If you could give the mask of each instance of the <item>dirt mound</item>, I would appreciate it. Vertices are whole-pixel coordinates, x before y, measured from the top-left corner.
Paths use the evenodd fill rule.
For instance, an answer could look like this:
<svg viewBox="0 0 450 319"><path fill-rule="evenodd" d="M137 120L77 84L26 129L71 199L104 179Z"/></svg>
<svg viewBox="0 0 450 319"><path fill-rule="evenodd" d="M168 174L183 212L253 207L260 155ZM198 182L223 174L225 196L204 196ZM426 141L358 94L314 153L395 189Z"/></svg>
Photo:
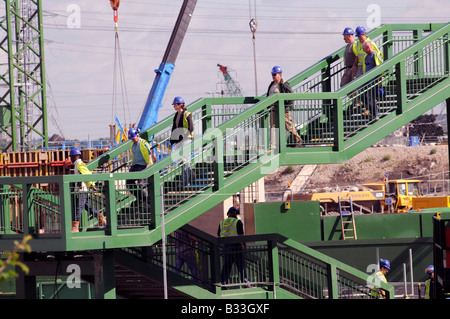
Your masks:
<svg viewBox="0 0 450 319"><path fill-rule="evenodd" d="M429 179L442 179L445 173L449 171L448 149L448 145L423 145L425 146L372 147L358 154L349 160L343 163L333 164L324 164L318 165L306 186L304 191L310 191L314 192L339 186L339 188L352 187L356 187L367 182L378 181L382 180L386 172L389 172L389 179L410 178L428 179L430 174L434 174ZM300 171L303 166L294 166L290 167L282 167L272 174L266 176L265 180L266 194L279 192L287 187L288 183L292 183Z"/></svg>

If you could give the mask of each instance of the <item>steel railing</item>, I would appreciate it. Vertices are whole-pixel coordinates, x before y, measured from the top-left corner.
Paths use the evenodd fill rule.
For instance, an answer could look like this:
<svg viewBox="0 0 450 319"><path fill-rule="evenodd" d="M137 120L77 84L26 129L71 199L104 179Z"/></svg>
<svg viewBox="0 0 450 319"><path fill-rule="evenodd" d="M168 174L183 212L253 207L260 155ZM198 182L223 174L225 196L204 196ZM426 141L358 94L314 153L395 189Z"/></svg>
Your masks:
<svg viewBox="0 0 450 319"><path fill-rule="evenodd" d="M284 105L286 100L295 100L295 106L290 112L299 131L303 137L305 147L321 147L328 151L341 151L345 146L367 138L378 118L354 120L354 107L362 95L381 83L387 94L378 101L381 117L395 116L404 112L425 92L448 78L448 36L450 25L446 25L422 38L417 36L420 26L406 32L403 26L399 32L411 34L413 38L409 40L392 36L396 31L385 26L375 30L373 37L389 58L379 66L335 92L340 76L340 70L330 71L336 65L341 65L343 49L320 62L290 80L295 90L301 90L305 93L280 94L258 98L237 97L198 100L188 107L195 121L195 138L190 144L174 152L169 146L172 118L167 118L142 133L142 137L150 140L158 156L156 162L144 171L131 173L126 171L130 156L131 140L88 163L88 167L98 173L88 176L76 175L41 177L27 177L0 179L0 196L4 197L0 229L4 234L19 233L63 233L69 238L74 205L81 194L75 191L74 184L80 182L95 181L98 189L85 191L97 210L103 212L109 221L106 231L108 235L116 234L120 227L143 227L150 230L160 226L160 215L163 210L171 220L186 214L193 204L203 200L199 195L210 194L224 188L229 182L242 177L241 172L248 172L253 167L261 167L268 162L270 166L264 173L269 173L281 164L277 161L279 154L286 155L291 140L284 134ZM95 218L85 211L81 221L84 230L95 226ZM127 180L144 180L138 184L127 184ZM183 184L183 178L190 177L189 183ZM176 221L173 227L181 226L183 222ZM372 83L371 79L379 79L379 83ZM215 201L220 203L220 197L215 197Z"/></svg>
<svg viewBox="0 0 450 319"><path fill-rule="evenodd" d="M166 249L166 269L171 272L215 293L222 289L231 290L238 293L239 289L258 288L273 292L274 296L282 290L300 298L315 299L373 299L371 292L373 287L380 287L387 291L387 298L394 298L394 291L392 286L378 282L373 282L371 275L363 273L353 268L298 243L287 240L281 236L273 234L244 236L229 238L214 238L190 226L182 228L183 236L175 233L168 237ZM142 260L146 260L159 267L163 267L163 251L160 243L152 246L151 253L144 249L133 250ZM241 269L236 263L232 265L228 278L224 278L225 265L232 255L235 261L242 257ZM246 242L246 249L237 251L231 251L223 246L240 245ZM181 263L180 258L184 260L191 260L191 262Z"/></svg>

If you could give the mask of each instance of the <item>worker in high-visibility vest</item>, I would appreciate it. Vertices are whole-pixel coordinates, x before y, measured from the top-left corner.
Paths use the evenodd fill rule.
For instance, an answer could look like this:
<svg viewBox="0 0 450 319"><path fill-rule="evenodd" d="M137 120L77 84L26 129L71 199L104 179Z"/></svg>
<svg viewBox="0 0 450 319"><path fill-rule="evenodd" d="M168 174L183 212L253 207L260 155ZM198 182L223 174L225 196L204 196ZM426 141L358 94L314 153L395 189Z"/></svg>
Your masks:
<svg viewBox="0 0 450 319"><path fill-rule="evenodd" d="M128 132L128 139L133 141L133 143L131 148L133 157L131 166L129 171L140 171L148 167L153 164L152 153L149 143L145 140L140 137L139 132L136 128L131 128Z"/></svg>
<svg viewBox="0 0 450 319"><path fill-rule="evenodd" d="M75 215L75 219L72 223L72 232L79 232L79 228L80 220L82 213L83 209L85 209L92 215L98 219L98 226L106 226L106 218L94 207L89 199L89 190L99 191L96 187L94 182L89 181L87 182L76 182L74 189ZM93 174L88 168L81 158L81 151L75 147L70 150L69 156L71 161L74 165L74 174L76 175L80 174L85 175Z"/></svg>
<svg viewBox="0 0 450 319"><path fill-rule="evenodd" d="M377 46L376 45L366 34L366 30L363 26L358 26L355 30L355 36L358 37L359 41L357 41L355 46L353 48L354 53L357 58L354 62L354 66L356 66L356 74L355 76L356 78L364 74L364 69L366 53L363 49L363 48L362 44L367 41L371 42L372 47L377 54L381 53Z"/></svg>
<svg viewBox="0 0 450 319"><path fill-rule="evenodd" d="M170 143L172 146L172 156L175 162L182 166L182 173L181 180L182 186L188 186L192 181L190 161L191 150L185 150L183 154L179 154L177 151L183 148L191 143L194 136L194 127L192 115L186 108L184 99L181 97L174 97L173 106L176 112L174 116L171 134Z"/></svg>
<svg viewBox="0 0 450 319"><path fill-rule="evenodd" d="M363 85L362 90L363 92L363 101L365 109L363 115L367 115L373 118L378 119L379 115L378 108L378 100L384 96L384 90L382 87L381 77L377 77ZM383 62L383 58L381 53L374 50L374 43L370 41L367 41L362 44L363 49L366 54L363 69L364 73L368 72Z"/></svg>
<svg viewBox="0 0 450 319"><path fill-rule="evenodd" d="M390 269L390 263L388 260L384 259L380 259L379 262L380 270L375 274L375 278L378 282L382 282L387 283L387 280L385 276ZM375 298L382 299L386 299L386 294L385 290L379 287L372 287L371 296Z"/></svg>
<svg viewBox="0 0 450 319"><path fill-rule="evenodd" d="M428 276L428 278L425 282L425 293L424 298L427 299L434 299L434 267L433 265L429 265L425 270L425 272Z"/></svg>
<svg viewBox="0 0 450 319"><path fill-rule="evenodd" d="M144 139L140 137L139 132L136 128L131 128L128 132L128 139L132 141L133 143L131 148L132 152L132 162L130 167L129 172L138 172L143 170L153 164L152 154L150 146L148 142ZM126 181L126 185L128 190L135 196L137 202L141 207L148 202L148 197L144 194L143 190L147 184L147 179L146 178L142 179L130 179Z"/></svg>
<svg viewBox="0 0 450 319"><path fill-rule="evenodd" d="M176 253L176 259L174 272L178 274L182 273L182 268L184 264L187 264L192 276L192 280L197 283L200 283L200 274L199 270L201 269L200 256L199 257L197 246L198 244L194 236L183 229L179 228L174 233Z"/></svg>
<svg viewBox="0 0 450 319"><path fill-rule="evenodd" d="M225 243L223 246L223 254L224 262L221 275L221 280L222 284L228 284L230 274L233 263L237 266L239 273L241 283L248 282L246 272L245 253L246 247L245 243L241 243ZM239 214L239 210L234 207L230 207L227 213L227 218L220 222L218 230L218 236L222 238L227 237L232 237L244 235L243 222L236 216Z"/></svg>

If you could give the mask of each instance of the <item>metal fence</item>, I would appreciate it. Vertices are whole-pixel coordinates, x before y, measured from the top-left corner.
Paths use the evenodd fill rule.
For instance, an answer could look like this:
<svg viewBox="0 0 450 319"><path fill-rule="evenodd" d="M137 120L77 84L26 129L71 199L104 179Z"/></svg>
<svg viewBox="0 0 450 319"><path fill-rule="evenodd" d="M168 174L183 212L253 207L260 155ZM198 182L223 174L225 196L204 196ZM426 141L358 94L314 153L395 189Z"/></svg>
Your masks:
<svg viewBox="0 0 450 319"><path fill-rule="evenodd" d="M218 289L234 290L260 287L276 294L276 289L282 289L301 298L312 299L372 299L371 292L371 287L379 287L380 283L373 283L369 281L371 277L352 268L299 244L292 246L283 242L280 236L274 234L245 236L217 239L186 226L180 231L169 235L166 247L166 269L171 272L214 292ZM147 254L144 259L159 267L163 267L163 252L161 244L153 245L149 256L143 249L140 254ZM393 288L388 285L380 284L383 288L387 290L388 298L394 298Z"/></svg>
<svg viewBox="0 0 450 319"><path fill-rule="evenodd" d="M342 118L343 122L344 140L348 139L388 114L399 111L400 105L410 102L449 76L448 61L448 49L449 37L446 33L417 50L409 50L410 54L396 64L382 64L369 73L373 74L371 78L367 78L366 82L359 81L357 86L349 84L345 87L354 87L337 102L332 94L329 98L313 93L335 92L341 89L339 85L344 69L342 57L334 57L334 61L327 67L319 70L313 75L302 81L294 87L294 92L304 94L301 99L297 99L291 113L296 127L300 132L303 138L305 146L329 146L335 143L336 118L341 104L343 111ZM391 56L402 52L417 41L418 38L406 39L407 35L393 38L387 42L383 43L383 35L379 35L373 39L382 52L389 47L389 52L384 52L384 56ZM371 116L367 115L367 111L371 111ZM402 101L403 93L406 98Z"/></svg>
<svg viewBox="0 0 450 319"><path fill-rule="evenodd" d="M384 30L379 31L374 38L389 58L383 64L336 92L341 73L343 49L331 56L327 63L321 62L296 76L291 81L294 89L303 93L279 94L264 98L232 98L202 99L189 106L195 123L195 138L190 144L176 151L169 146L172 118L165 119L141 134L150 141L157 155L155 164L141 172L128 172L131 142L127 142L89 162L87 167L98 172L115 172L115 174L103 174L7 179L0 180L0 196L4 197L0 227L3 233L57 233L69 228L74 216L74 208L82 195L90 201L97 212L105 212L113 223L106 228L109 233L116 231L116 227L159 227L158 216L160 212L182 214L181 206L204 192L221 188L227 180L249 167L261 167L265 160L271 160L291 145L284 128L284 105L286 100L295 100L295 106L290 112L297 128L304 139L304 146L332 146L338 149L342 142L351 138L377 120L376 118L354 119L354 107L361 96L375 85L370 79L381 77L380 82L386 89L386 94L379 102L381 116L399 111L431 86L448 77L448 69L444 66L448 58L448 25L422 39L422 45L412 47L405 39L386 38ZM92 228L96 229L95 210L91 213L84 208L80 222L83 231ZM75 189L75 183L91 181L96 181L97 189L83 190ZM418 39L413 31L413 42ZM279 163L270 163L277 168ZM162 195L162 203L157 202ZM131 180L140 182L126 183Z"/></svg>

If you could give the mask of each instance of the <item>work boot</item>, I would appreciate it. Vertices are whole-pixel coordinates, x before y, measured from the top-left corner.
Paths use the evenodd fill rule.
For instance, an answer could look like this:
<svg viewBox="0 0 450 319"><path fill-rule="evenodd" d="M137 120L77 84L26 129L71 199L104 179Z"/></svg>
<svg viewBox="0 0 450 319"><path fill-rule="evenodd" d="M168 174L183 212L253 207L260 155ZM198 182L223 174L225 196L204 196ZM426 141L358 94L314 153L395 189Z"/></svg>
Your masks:
<svg viewBox="0 0 450 319"><path fill-rule="evenodd" d="M106 218L104 217L102 213L99 213L97 217L98 221L98 226L106 226L107 224Z"/></svg>
<svg viewBox="0 0 450 319"><path fill-rule="evenodd" d="M79 221L72 221L72 233L78 233L79 231Z"/></svg>

